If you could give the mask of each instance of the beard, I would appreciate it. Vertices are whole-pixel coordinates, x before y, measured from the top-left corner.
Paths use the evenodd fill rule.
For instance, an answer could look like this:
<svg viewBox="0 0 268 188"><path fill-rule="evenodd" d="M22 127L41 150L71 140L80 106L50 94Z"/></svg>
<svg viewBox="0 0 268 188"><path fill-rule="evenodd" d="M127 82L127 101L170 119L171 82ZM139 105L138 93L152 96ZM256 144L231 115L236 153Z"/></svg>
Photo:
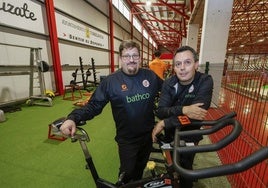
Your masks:
<svg viewBox="0 0 268 188"><path fill-rule="evenodd" d="M131 75L133 75L137 73L138 71L138 67L136 62L130 62L126 65L125 69L125 73Z"/></svg>

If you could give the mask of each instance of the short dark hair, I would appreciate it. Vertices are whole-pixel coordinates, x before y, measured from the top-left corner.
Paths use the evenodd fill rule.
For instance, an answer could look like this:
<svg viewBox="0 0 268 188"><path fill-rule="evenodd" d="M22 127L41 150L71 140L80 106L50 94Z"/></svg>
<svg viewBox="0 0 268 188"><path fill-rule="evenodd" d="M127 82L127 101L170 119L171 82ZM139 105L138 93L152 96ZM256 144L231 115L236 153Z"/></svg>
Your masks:
<svg viewBox="0 0 268 188"><path fill-rule="evenodd" d="M132 40L123 40L120 45L119 48L119 55L122 56L122 52L124 49L133 48L137 48L139 52L139 56L140 54L140 45L136 42Z"/></svg>
<svg viewBox="0 0 268 188"><path fill-rule="evenodd" d="M154 53L155 58L156 57L160 57L161 56L161 52L158 50L157 49Z"/></svg>
<svg viewBox="0 0 268 188"><path fill-rule="evenodd" d="M196 62L199 60L198 54L192 47L188 46L182 46L176 50L174 56L178 53L186 51L191 51L193 55L195 63Z"/></svg>

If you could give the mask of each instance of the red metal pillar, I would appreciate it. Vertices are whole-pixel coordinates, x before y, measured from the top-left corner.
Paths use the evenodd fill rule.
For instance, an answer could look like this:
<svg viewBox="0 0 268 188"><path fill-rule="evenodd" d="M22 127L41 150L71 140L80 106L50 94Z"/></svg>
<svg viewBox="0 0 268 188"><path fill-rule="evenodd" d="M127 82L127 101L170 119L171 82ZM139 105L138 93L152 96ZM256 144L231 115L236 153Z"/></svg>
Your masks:
<svg viewBox="0 0 268 188"><path fill-rule="evenodd" d="M134 11L133 7L130 15L131 27L131 31L130 36L131 34L131 39L133 39L133 26L134 28L133 19L133 12L134 14L133 9Z"/></svg>
<svg viewBox="0 0 268 188"><path fill-rule="evenodd" d="M142 68L144 65L144 61L143 57L144 51L144 44L143 46L144 40L144 36L143 36L142 36L141 47L141 54L142 64ZM142 24L142 34L143 35L144 27Z"/></svg>
<svg viewBox="0 0 268 188"><path fill-rule="evenodd" d="M111 63L110 64L111 68L110 69L111 73L114 72L114 33L113 29L114 31L113 26L113 7L112 0L109 0L109 14L110 30L110 59Z"/></svg>
<svg viewBox="0 0 268 188"><path fill-rule="evenodd" d="M149 57L150 53L149 55L150 45L149 39L148 42L147 54L148 64L150 60Z"/></svg>
<svg viewBox="0 0 268 188"><path fill-rule="evenodd" d="M191 14L195 5L194 0L190 0L190 8Z"/></svg>
<svg viewBox="0 0 268 188"><path fill-rule="evenodd" d="M64 94L63 85L62 72L61 67L59 51L58 41L56 24L55 17L54 3L53 0L46 0L45 2L46 8L46 12L48 25L50 40L51 49L53 64L54 75L56 87L56 92L60 95Z"/></svg>

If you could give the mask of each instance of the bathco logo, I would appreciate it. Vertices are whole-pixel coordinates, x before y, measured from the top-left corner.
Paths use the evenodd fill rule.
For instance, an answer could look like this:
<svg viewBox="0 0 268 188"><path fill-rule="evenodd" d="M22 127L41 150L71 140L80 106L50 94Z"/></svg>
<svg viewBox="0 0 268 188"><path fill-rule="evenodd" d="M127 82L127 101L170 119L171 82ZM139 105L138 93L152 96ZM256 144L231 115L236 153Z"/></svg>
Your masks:
<svg viewBox="0 0 268 188"><path fill-rule="evenodd" d="M22 7L17 6L10 3L4 2L3 1L1 6L0 4L0 11L6 12L10 14L15 15L19 17L20 17L32 20L33 21L37 20L37 18L35 16L34 12L30 11L28 8L28 4L26 3L24 3Z"/></svg>
<svg viewBox="0 0 268 188"><path fill-rule="evenodd" d="M138 94L131 96L126 96L127 103L137 102L140 101L148 99L150 96L150 94L148 93L144 93L146 94Z"/></svg>

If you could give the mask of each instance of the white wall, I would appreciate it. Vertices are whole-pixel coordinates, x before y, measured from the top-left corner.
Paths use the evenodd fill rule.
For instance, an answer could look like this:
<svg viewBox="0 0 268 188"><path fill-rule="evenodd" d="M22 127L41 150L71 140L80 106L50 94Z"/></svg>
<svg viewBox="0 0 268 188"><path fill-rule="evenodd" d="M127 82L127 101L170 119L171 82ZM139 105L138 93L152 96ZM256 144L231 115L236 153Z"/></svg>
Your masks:
<svg viewBox="0 0 268 188"><path fill-rule="evenodd" d="M47 23L45 6L43 0L0 0L0 52L1 56L0 61L0 106L11 101L23 99L29 97L29 88L30 82L29 75L14 75L6 76L6 72L14 72L14 70L21 70L20 66L24 67L24 69L29 70L30 62L30 48L42 48L41 55L43 60L47 62L51 67L51 71L44 73L46 89L55 91L55 83L53 69L53 64ZM110 74L110 53L109 22L109 1L103 0L97 1L85 0L54 0L56 16L59 44L60 59L62 67L63 84L66 85L73 79L72 74L77 66L79 69L79 57L83 58L83 65L88 66L93 58L97 67L100 66L97 70L97 79L101 76ZM121 40L130 38L131 25L129 21L124 18L116 9L113 9L114 21L114 45L115 55L114 53L115 66L120 67L118 60L118 50ZM5 10L3 5L8 6L11 4L18 9L27 6L28 13L34 14L33 20L22 16L16 15ZM81 38L87 40L93 40L92 32L96 33L102 37L93 39L102 46L93 45L68 38L68 32L72 35L76 35ZM142 36L134 28L134 39L141 42ZM66 20L71 23L80 28L80 30L74 27L67 28L68 24L63 24L62 20ZM148 41L144 38L144 49L147 55ZM34 95L40 95L40 89L34 89ZM63 37L63 31L66 31L67 35ZM12 45L29 47L28 48L18 47ZM93 75L88 79L93 81ZM65 69L69 66L74 69ZM78 76L77 81L82 80Z"/></svg>
<svg viewBox="0 0 268 188"><path fill-rule="evenodd" d="M45 19L45 10L41 3L37 1L31 1L27 0L23 1L9 0L0 0L0 52L1 56L0 61L0 73L6 72L4 73L10 72L6 66L12 66L15 68L21 66L30 67L30 48L42 48L42 54L41 52L42 59L51 65L51 56L49 43L47 39L48 32L47 23ZM29 75L17 75L13 76L0 76L0 104L4 102L12 101L17 99L29 97ZM53 81L52 81L50 73L47 73L45 78L47 87L52 88ZM29 14L25 14L28 18L24 16L14 14L15 8L17 12L21 12L21 7L27 8ZM40 89L34 89L34 94L40 94ZM14 7L11 12L7 11L11 4ZM4 3L6 9L4 9ZM23 47L17 47L19 46L25 46Z"/></svg>

